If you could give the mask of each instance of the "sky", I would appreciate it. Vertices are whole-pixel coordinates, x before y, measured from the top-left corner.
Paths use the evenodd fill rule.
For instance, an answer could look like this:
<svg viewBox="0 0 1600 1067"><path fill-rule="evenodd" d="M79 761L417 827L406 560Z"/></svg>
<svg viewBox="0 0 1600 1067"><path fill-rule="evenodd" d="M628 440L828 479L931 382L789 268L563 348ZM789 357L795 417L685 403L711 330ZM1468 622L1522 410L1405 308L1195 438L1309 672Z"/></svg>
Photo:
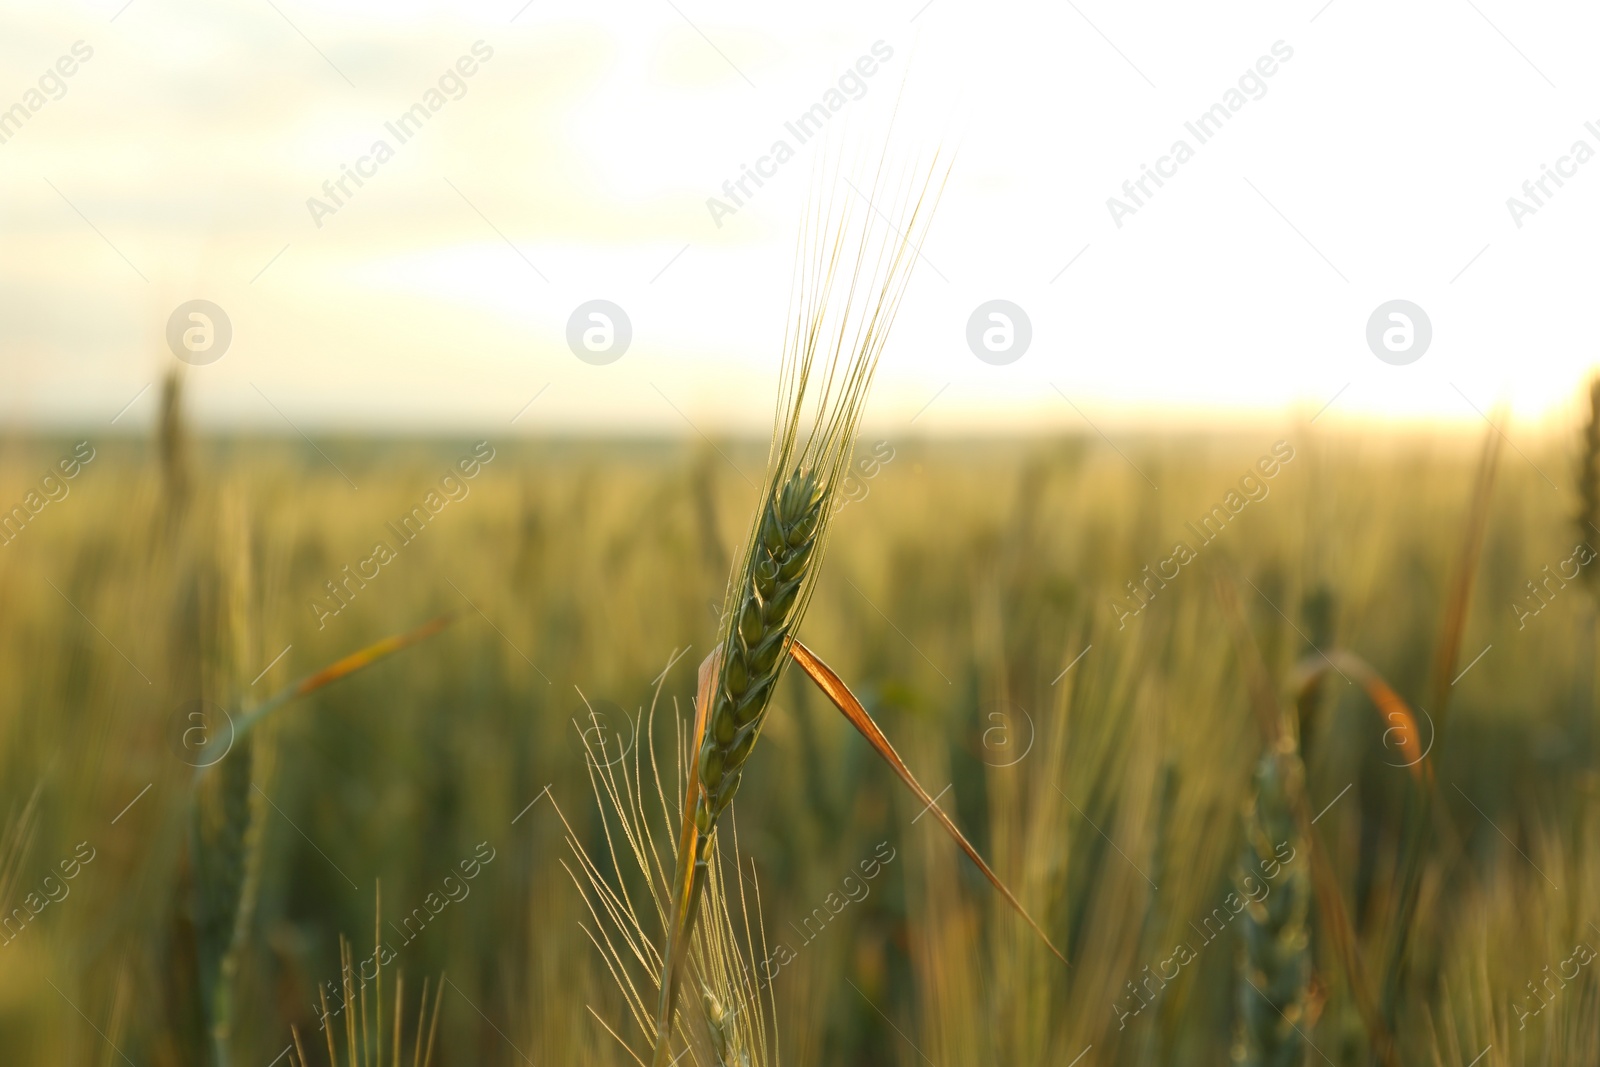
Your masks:
<svg viewBox="0 0 1600 1067"><path fill-rule="evenodd" d="M1600 28L1592 6L1475 0L1387 5L1361 0L1231 4L975 4L948 0L784 6L690 0L471 3L99 0L0 7L0 426L148 428L167 369L182 366L194 419L207 428L313 432L727 433L766 430L775 396L796 234L808 198L830 190L889 222L894 206L871 193L873 166L951 168L868 407L868 424L939 433L1228 427L1289 417L1362 427L1477 426L1502 402L1517 426L1570 421L1595 350L1590 334L1600 154L1600 75L1584 50ZM820 132L802 141L791 126L814 107Z"/></svg>

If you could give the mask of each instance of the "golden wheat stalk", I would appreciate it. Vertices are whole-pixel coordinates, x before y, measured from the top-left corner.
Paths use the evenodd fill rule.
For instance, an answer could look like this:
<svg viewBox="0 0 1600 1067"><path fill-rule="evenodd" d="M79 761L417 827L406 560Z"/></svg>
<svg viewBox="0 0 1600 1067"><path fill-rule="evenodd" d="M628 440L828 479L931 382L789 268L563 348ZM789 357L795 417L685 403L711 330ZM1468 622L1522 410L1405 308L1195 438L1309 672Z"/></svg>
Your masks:
<svg viewBox="0 0 1600 1067"><path fill-rule="evenodd" d="M799 239L777 414L764 485L743 554L729 582L723 628L697 703L695 773L685 797L685 818L680 837L656 1024L655 1065L665 1066L680 978L708 873L707 857L718 819L735 794L787 659L785 654L815 586L833 514L879 356L910 279L917 252L914 236L925 233L937 192L931 167L919 186L908 182L895 196L890 214L904 216L904 226L881 228L869 195L866 210L853 200L817 202L804 218ZM884 185L881 164L871 192L875 197Z"/></svg>
<svg viewBox="0 0 1600 1067"><path fill-rule="evenodd" d="M191 466L189 437L183 414L184 379L181 366L173 366L163 379L157 434L157 440L163 488L167 506L167 529L169 534L182 519L191 494Z"/></svg>

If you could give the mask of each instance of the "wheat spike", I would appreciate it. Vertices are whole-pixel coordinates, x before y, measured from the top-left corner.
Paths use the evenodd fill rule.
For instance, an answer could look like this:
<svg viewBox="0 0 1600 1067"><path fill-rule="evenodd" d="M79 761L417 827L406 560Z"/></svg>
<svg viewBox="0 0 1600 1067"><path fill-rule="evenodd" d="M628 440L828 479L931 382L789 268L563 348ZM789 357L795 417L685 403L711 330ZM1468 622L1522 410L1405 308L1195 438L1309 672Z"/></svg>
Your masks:
<svg viewBox="0 0 1600 1067"><path fill-rule="evenodd" d="M1310 955L1307 916L1312 893L1306 860L1285 862L1279 848L1288 845L1295 860L1307 854L1306 842L1299 835L1290 799L1301 786L1304 772L1291 731L1286 731L1277 749L1264 752L1256 767L1253 795L1243 813L1244 840L1236 873L1236 889L1246 906L1241 916L1240 978L1238 990L1239 1028L1233 1051L1234 1062L1249 1067L1290 1067L1304 1063L1310 974ZM1277 878L1264 880L1264 872L1276 864ZM1259 901L1252 898L1266 887Z"/></svg>
<svg viewBox="0 0 1600 1067"><path fill-rule="evenodd" d="M854 234L848 206L832 224L819 207L802 228L801 248L811 247L811 261L799 267L794 319L786 343L784 378L761 505L729 590L726 619L719 641L721 660L707 731L697 760L701 791L694 813L696 830L706 838L734 794L786 660L784 654L814 586L837 494L850 457L879 356L909 279L915 255L911 240L933 179L931 173L918 194L904 198L910 216L897 241L892 234L878 235L870 219L861 232L853 263L847 259L847 243ZM856 308L858 288L876 296L870 307ZM832 293L841 280L847 293L840 308Z"/></svg>
<svg viewBox="0 0 1600 1067"><path fill-rule="evenodd" d="M877 361L908 284L917 253L913 235L923 232L937 192L932 168L919 186L910 181L895 193L890 213L904 218L904 227L882 229L870 199L866 211L839 192L812 207L801 227L777 414L762 499L728 589L723 627L697 707L695 776L687 794L657 1013L655 1067L666 1065L680 975L707 878L707 859L717 820L735 795L787 659L786 654L815 584L837 495L846 472ZM872 194L883 191L882 164Z"/></svg>
<svg viewBox="0 0 1600 1067"><path fill-rule="evenodd" d="M777 681L786 663L784 652L799 613L794 609L817 571L813 563L824 529L824 483L815 469L794 471L781 490L768 499L747 571L748 581L735 620L723 644L719 683L707 734L699 751L697 771L702 788L694 813L696 828L706 838L738 788L744 764L756 740Z"/></svg>

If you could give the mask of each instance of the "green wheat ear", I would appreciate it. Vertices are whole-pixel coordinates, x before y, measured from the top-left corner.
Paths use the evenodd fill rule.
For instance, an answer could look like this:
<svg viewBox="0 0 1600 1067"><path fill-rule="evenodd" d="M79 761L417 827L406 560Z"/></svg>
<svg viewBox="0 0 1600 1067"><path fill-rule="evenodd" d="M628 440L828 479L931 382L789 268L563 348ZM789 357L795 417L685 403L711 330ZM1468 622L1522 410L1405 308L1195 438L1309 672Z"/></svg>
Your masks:
<svg viewBox="0 0 1600 1067"><path fill-rule="evenodd" d="M1298 834L1289 799L1299 789L1305 772L1291 735L1285 735L1281 751L1264 751L1255 771L1254 792L1243 813L1244 842L1236 873L1237 891L1247 906L1242 914L1238 993L1240 1020L1232 1060L1247 1067L1294 1067L1305 1062L1307 1044L1301 1028L1307 1025L1310 971L1310 956L1307 918L1311 895L1307 844ZM1246 892L1245 878L1270 889L1258 903ZM1285 843L1294 849L1293 858L1286 864L1276 850ZM1267 880L1262 873L1277 864L1277 878Z"/></svg>
<svg viewBox="0 0 1600 1067"><path fill-rule="evenodd" d="M939 187L934 166L921 178L889 179L881 166L871 192L884 197L889 212L867 211L848 199L820 195L802 220L774 431L765 480L742 555L730 576L723 627L708 665L693 782L685 809L661 977L653 1064L666 1066L681 973L709 872L707 863L718 821L736 793L815 583L836 499L848 466L878 359L903 298ZM878 223L897 216L903 225Z"/></svg>
<svg viewBox="0 0 1600 1067"><path fill-rule="evenodd" d="M821 527L823 496L814 472L795 473L765 508L733 626L724 643L722 664L712 717L697 762L702 787L695 813L696 828L706 836L737 790L745 762L758 735L783 665L797 602L813 570Z"/></svg>

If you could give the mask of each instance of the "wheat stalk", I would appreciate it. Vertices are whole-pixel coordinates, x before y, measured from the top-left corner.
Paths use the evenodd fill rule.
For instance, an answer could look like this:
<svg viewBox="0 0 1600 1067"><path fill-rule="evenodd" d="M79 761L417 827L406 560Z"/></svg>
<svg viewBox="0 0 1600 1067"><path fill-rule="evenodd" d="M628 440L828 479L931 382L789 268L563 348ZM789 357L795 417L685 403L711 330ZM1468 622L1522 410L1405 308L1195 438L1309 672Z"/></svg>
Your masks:
<svg viewBox="0 0 1600 1067"><path fill-rule="evenodd" d="M701 791L693 816L701 837L709 837L719 816L733 797L785 662L784 651L815 585L837 493L851 453L878 358L910 277L915 252L909 234L917 227L931 183L931 173L914 199L907 194L910 216L898 242L878 233L871 220L862 228L853 264L845 261L847 242L853 235L850 206L829 226L820 206L801 231L801 248L813 244L811 261L798 269L795 315L785 347L784 376L766 483L743 557L728 588L726 620L719 641L722 655L708 731L697 758ZM834 293L843 267L850 267L842 307L835 306ZM877 295L870 308L856 308L858 286ZM866 262L876 242L877 261Z"/></svg>
<svg viewBox="0 0 1600 1067"><path fill-rule="evenodd" d="M665 1065L680 975L708 873L707 859L718 818L734 797L787 659L786 654L815 586L838 492L848 463L878 359L909 282L917 252L912 235L924 231L935 193L932 168L920 184L903 183L890 212L906 219L903 227L880 232L875 208L857 225L861 209L853 199L818 201L804 218L799 239L776 422L760 502L726 595L723 627L697 709L695 775L684 805L693 813L682 829L656 1025L655 1065ZM884 185L881 163L872 194Z"/></svg>
<svg viewBox="0 0 1600 1067"><path fill-rule="evenodd" d="M1442 744L1477 569L1486 537L1493 488L1504 438L1497 428L1498 419L1492 419L1484 438L1462 535L1461 548L1451 575L1440 636L1433 662L1430 700L1434 745ZM1405 810L1401 825L1402 859L1399 880L1397 917L1386 955L1381 991L1390 1030L1395 1030L1401 995L1412 960L1410 946L1428 857L1436 789L1431 778L1423 789L1420 803ZM1503 404L1494 414L1503 415Z"/></svg>
<svg viewBox="0 0 1600 1067"><path fill-rule="evenodd" d="M215 774L202 775L196 786L191 818L195 921L202 1009L214 1064L227 1067L233 1017L233 990L239 955L250 922L259 874L259 850L262 823L251 787L257 775L258 745L252 736L239 737ZM223 502L217 547L216 574L211 584L211 646L206 665L205 689L220 703L245 687L243 679L255 654L252 620L254 616L250 540L242 509L235 498Z"/></svg>
<svg viewBox="0 0 1600 1067"><path fill-rule="evenodd" d="M181 367L173 366L163 379L157 428L157 441L163 489L167 507L167 529L170 534L183 517L191 494L190 457L189 437L183 414L184 379Z"/></svg>
<svg viewBox="0 0 1600 1067"><path fill-rule="evenodd" d="M189 850L192 868L191 896L200 1005L210 1060L217 1067L228 1067L234 1017L235 988L241 952L248 938L259 881L266 795L258 786L271 776L273 750L269 738L262 738L259 725L272 711L441 630L450 620L445 616L406 634L386 638L292 685L232 718L232 746L221 759L197 770L189 813ZM228 494L220 503L214 553L205 587L208 607L209 637L202 689L215 704L234 706L249 687L249 675L261 658L253 624L256 613L252 547L246 511L237 497Z"/></svg>

